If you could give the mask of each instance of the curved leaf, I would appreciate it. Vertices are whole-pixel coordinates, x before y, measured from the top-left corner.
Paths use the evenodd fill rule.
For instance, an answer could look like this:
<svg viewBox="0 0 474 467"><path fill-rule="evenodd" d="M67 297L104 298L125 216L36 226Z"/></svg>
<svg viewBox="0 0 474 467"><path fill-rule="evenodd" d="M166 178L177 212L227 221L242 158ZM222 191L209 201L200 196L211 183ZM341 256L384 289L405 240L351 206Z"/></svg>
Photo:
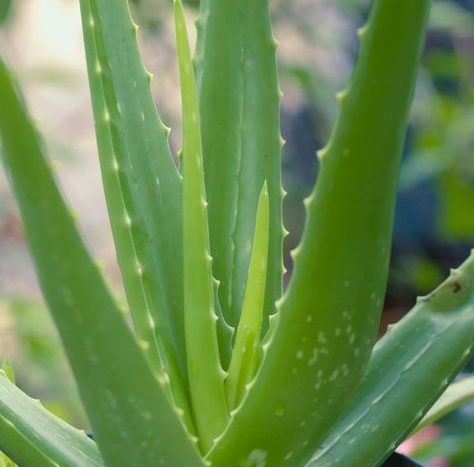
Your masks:
<svg viewBox="0 0 474 467"><path fill-rule="evenodd" d="M161 463L201 467L203 463L196 448L170 403L163 382L155 378L125 320L112 298L100 274L90 256L63 201L41 147L38 136L28 117L17 90L4 64L0 60L0 95L3 103L0 109L0 131L4 152L4 162L18 202L42 290L60 335L101 453L106 464L115 467L154 467Z"/></svg>
<svg viewBox="0 0 474 467"><path fill-rule="evenodd" d="M46 410L39 401L31 399L13 384L4 373L0 371L0 450L8 454L10 458L20 465L25 466L32 466L57 467L57 465L72 467L98 467L104 465L95 443L87 437L85 433L72 427Z"/></svg>
<svg viewBox="0 0 474 467"><path fill-rule="evenodd" d="M214 306L211 256L209 252L209 238L206 197L204 183L199 112L197 93L189 47L183 8L181 0L174 0L176 38L181 85L183 130L183 234L185 329L189 384L194 416L196 421L200 443L206 452L212 444L214 440L224 429L228 421L227 408L224 390L224 373L220 361L216 325L217 317Z"/></svg>
<svg viewBox="0 0 474 467"><path fill-rule="evenodd" d="M159 119L149 86L150 76L143 66L137 46L136 26L132 23L126 0L81 0L82 23L102 176L118 260L137 336L144 343L143 348L154 373L170 384L176 404L183 410L186 423L192 429L188 397L185 384L186 368L184 341L182 272L182 226L181 211L182 191L181 180L168 145L168 130Z"/></svg>
<svg viewBox="0 0 474 467"><path fill-rule="evenodd" d="M259 195L265 179L268 183L270 214L270 229L264 324L266 328L269 314L274 312L275 302L282 294L282 246L283 230L281 216L281 201L282 197L280 148L281 144L279 112L280 94L278 84L276 60L276 43L272 34L267 0L240 0L236 1L202 0L200 6L200 16L197 24L198 38L195 63L199 90L205 181L208 203L210 239L214 275L220 282L219 297L224 317L234 327L238 324L244 298Z"/></svg>
<svg viewBox="0 0 474 467"><path fill-rule="evenodd" d="M474 348L474 253L469 259L430 295L419 300L416 306L377 343L364 378L353 397L350 406L328 436L307 467L352 466L378 466L412 430L470 357Z"/></svg>
<svg viewBox="0 0 474 467"><path fill-rule="evenodd" d="M341 112L328 146L321 154L321 166L315 189L307 202L307 220L302 242L294 256L295 263L289 289L280 303L275 325L265 346L267 350L258 374L244 401L231 420L231 424L207 458L217 466L253 465L251 460L258 456L266 461L266 465L295 467L306 461L324 438L361 378L376 337L386 284L398 172L408 116L430 5L429 0L375 0L367 26L361 32L362 41L360 55L348 89L340 95Z"/></svg>
<svg viewBox="0 0 474 467"><path fill-rule="evenodd" d="M260 338L261 338L268 256L269 218L269 204L267 184L265 182L260 194L258 203L256 224L246 290L243 304L243 308L237 331L226 383L226 393L230 411L234 409L241 401L245 392L246 385L253 379L260 354Z"/></svg>

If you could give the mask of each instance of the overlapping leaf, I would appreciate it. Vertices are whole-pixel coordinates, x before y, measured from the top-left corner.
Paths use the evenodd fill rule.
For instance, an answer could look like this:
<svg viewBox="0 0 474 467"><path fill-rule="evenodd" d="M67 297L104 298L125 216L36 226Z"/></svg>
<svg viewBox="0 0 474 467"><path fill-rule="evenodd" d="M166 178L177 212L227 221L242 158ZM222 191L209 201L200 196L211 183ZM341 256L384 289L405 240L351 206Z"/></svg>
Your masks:
<svg viewBox="0 0 474 467"><path fill-rule="evenodd" d="M410 432L422 418L425 412L441 394L471 355L474 347L474 253L469 259L430 295L419 300L418 304L378 342L361 385L357 389L346 413L332 430L307 467L352 466L377 466Z"/></svg>
<svg viewBox="0 0 474 467"><path fill-rule="evenodd" d="M136 465L154 467L162 463L174 465L203 466L196 448L169 401L163 384L155 378L136 341L109 293L102 278L88 252L62 199L42 150L37 134L27 115L17 90L4 64L0 61L0 86L2 101L0 109L0 131L4 152L3 160L18 202L43 293L61 337L100 450L106 464L115 467Z"/></svg>
<svg viewBox="0 0 474 467"><path fill-rule="evenodd" d="M28 397L0 371L0 450L8 454L17 464L26 466L39 465L47 467L53 467L66 465L70 467L98 467L104 465L95 443L86 436L84 432L77 430L47 411L39 402Z"/></svg>
<svg viewBox="0 0 474 467"><path fill-rule="evenodd" d="M206 191L209 204L209 225L215 278L220 281L219 296L224 316L233 327L238 324L244 298L259 194L265 180L268 184L270 212L269 250L264 323L266 328L268 314L273 313L275 300L280 297L282 284L282 244L283 230L281 218L282 189L280 179L280 156L279 107L280 99L276 67L276 43L272 35L267 1L241 0L237 1L203 0L200 5L200 16L197 24L198 40L196 59L196 71L199 88Z"/></svg>
<svg viewBox="0 0 474 467"><path fill-rule="evenodd" d="M146 355L155 374L170 383L176 404L183 410L188 427L192 428L187 392L185 387L186 369L184 346L182 269L182 190L181 181L168 145L168 130L159 119L149 86L150 77L141 60L136 43L136 27L131 21L126 0L80 0L86 53L102 175L118 259L137 335L143 342Z"/></svg>
<svg viewBox="0 0 474 467"><path fill-rule="evenodd" d="M194 416L196 420L200 442L204 450L208 450L214 440L225 428L228 418L224 389L224 372L220 363L217 335L215 303L212 276L212 264L209 248L209 238L206 195L204 185L201 135L197 92L187 35L182 4L180 0L174 2L176 37L181 86L183 126L183 209L183 228L185 330L189 383Z"/></svg>
<svg viewBox="0 0 474 467"><path fill-rule="evenodd" d="M407 121L430 2L405 0L376 0L373 5L368 24L361 32L361 50L354 74L347 90L340 94L341 112L330 141L320 156L320 171L314 192L307 202L307 220L302 243L294 255L295 263L289 289L279 305L278 320L266 345L267 351L253 386L232 419L229 427L208 457L217 466L239 466L258 457L268 465L296 466L307 460L322 440L362 376L377 332L386 283L397 178Z"/></svg>

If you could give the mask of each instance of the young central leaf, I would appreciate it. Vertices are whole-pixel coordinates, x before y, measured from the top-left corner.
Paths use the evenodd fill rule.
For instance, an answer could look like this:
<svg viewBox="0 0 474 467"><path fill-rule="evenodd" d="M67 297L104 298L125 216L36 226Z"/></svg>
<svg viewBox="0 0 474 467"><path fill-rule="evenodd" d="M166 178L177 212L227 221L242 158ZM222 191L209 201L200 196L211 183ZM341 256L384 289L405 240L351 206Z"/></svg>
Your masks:
<svg viewBox="0 0 474 467"><path fill-rule="evenodd" d="M241 401L245 393L245 386L252 378L256 369L258 357L258 346L261 332L264 304L268 257L269 225L269 195L266 181L260 194L258 203L255 232L247 283L242 312L231 360L228 377L226 381L226 392L229 409L235 408Z"/></svg>
<svg viewBox="0 0 474 467"><path fill-rule="evenodd" d="M216 327L217 316L214 309L214 304L207 212L207 204L205 198L201 138L196 87L189 48L182 4L177 0L174 5L176 36L181 86L183 125L183 213L184 295L186 348L190 390L193 412L196 422L201 448L206 451L212 446L215 438L223 432L228 418L224 390L224 373L220 363Z"/></svg>

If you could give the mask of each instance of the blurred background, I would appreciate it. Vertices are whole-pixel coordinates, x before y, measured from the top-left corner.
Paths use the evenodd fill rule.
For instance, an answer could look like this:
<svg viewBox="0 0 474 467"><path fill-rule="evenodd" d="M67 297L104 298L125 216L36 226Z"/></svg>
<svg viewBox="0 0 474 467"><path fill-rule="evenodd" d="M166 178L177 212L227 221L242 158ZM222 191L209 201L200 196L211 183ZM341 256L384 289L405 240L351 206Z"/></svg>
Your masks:
<svg viewBox="0 0 474 467"><path fill-rule="evenodd" d="M397 321L412 306L417 295L427 293L467 256L474 243L474 0L435 0L412 111L400 178L390 275L381 334L389 323ZM78 0L0 0L0 51L17 73L32 113L41 131L67 198L76 212L85 237L120 300L123 296L111 238L100 179L82 41ZM345 86L358 52L357 29L365 22L371 1L367 0L271 0L275 34L280 42L279 59L281 86L284 92L282 115L282 133L287 142L283 156L283 181L288 194L284 208L285 224L290 233L285 244L285 260L291 272L289 252L299 242L304 222L303 198L309 194L318 171L315 152L325 144L338 111L335 94ZM41 399L50 410L80 427L87 425L55 332L42 302L15 204L4 176L0 170L0 356L12 360L19 386L33 397ZM140 25L140 37L145 63L156 77L152 82L158 106L165 122L172 127L171 142L175 152L179 147L180 108L170 0L131 0L134 20ZM443 420L405 448L428 466L474 467L474 407L470 405ZM198 1L190 0L189 5L190 35Z"/></svg>

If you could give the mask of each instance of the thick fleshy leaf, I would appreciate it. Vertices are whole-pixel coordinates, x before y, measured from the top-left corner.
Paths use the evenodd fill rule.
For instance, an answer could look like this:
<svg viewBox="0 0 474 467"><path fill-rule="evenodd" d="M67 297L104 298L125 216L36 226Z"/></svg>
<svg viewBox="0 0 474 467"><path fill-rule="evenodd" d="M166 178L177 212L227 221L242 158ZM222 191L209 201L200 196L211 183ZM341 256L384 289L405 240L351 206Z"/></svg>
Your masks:
<svg viewBox="0 0 474 467"><path fill-rule="evenodd" d="M9 18L12 8L13 4L13 0L3 0L0 4L0 26L4 26L3 25Z"/></svg>
<svg viewBox="0 0 474 467"><path fill-rule="evenodd" d="M220 282L219 297L224 316L233 327L238 324L244 298L259 194L265 180L268 184L270 212L270 235L264 323L266 328L268 314L273 313L275 301L281 296L282 280L282 246L283 230L281 216L280 145L281 147L279 112L280 99L276 63L276 43L272 35L267 0L241 0L237 1L203 0L200 5L200 16L198 22L198 43L195 63L200 97L201 122L207 198L209 203L209 226L214 275Z"/></svg>
<svg viewBox="0 0 474 467"><path fill-rule="evenodd" d="M25 466L32 466L39 465L47 467L54 467L58 465L72 467L98 467L104 465L95 443L87 437L85 433L72 427L46 410L39 401L31 399L13 384L4 373L0 371L0 450L8 454L10 458L20 465Z"/></svg>
<svg viewBox="0 0 474 467"><path fill-rule="evenodd" d="M264 347L266 353L254 383L223 436L208 457L217 466L238 466L258 457L265 460L267 465L295 467L305 462L316 449L345 405L363 373L376 337L386 284L398 172L408 116L430 4L429 0L375 0L367 25L361 31L361 50L355 71L347 90L339 95L341 112L328 145L320 155L321 163L316 187L307 202L307 220L302 242L294 256L295 263L289 288L280 303L275 325Z"/></svg>
<svg viewBox="0 0 474 467"><path fill-rule="evenodd" d="M245 393L246 386L254 377L261 351L261 338L267 269L268 265L269 213L268 189L266 181L260 193L258 205L256 224L246 290L243 304L243 308L237 331L230 364L225 384L228 404L230 410L234 409L241 401Z"/></svg>
<svg viewBox="0 0 474 467"><path fill-rule="evenodd" d="M181 215L182 183L168 145L168 129L160 122L149 86L150 75L144 68L137 48L136 27L131 20L126 0L80 0L85 46L103 182L117 254L137 336L143 343L143 349L155 374L170 383L175 402L183 411L188 427L192 427L187 393L185 385L186 368L184 346L182 275L182 222Z"/></svg>
<svg viewBox="0 0 474 467"><path fill-rule="evenodd" d="M181 86L183 129L183 233L185 329L189 384L193 411L200 443L204 451L208 450L217 436L222 433L228 421L228 417L224 389L224 373L220 362L216 323L217 317L214 306L212 267L211 257L209 251L209 240L207 208L204 180L198 99L186 28L181 0L175 0L174 6L176 37Z"/></svg>
<svg viewBox="0 0 474 467"><path fill-rule="evenodd" d="M362 383L358 387L344 416L340 419L307 467L352 466L377 466L405 438L421 419L427 410L446 388L471 355L474 348L474 253L470 258L431 294L420 299L415 307L377 343Z"/></svg>
<svg viewBox="0 0 474 467"><path fill-rule="evenodd" d="M37 135L6 67L0 61L0 131L4 152L3 160L18 202L42 290L62 340L101 453L107 465L121 467L136 465L154 467L161 464L199 466L203 465L196 448L171 405L163 382L156 379L119 309L114 302L99 272L89 254L66 207L52 175Z"/></svg>

